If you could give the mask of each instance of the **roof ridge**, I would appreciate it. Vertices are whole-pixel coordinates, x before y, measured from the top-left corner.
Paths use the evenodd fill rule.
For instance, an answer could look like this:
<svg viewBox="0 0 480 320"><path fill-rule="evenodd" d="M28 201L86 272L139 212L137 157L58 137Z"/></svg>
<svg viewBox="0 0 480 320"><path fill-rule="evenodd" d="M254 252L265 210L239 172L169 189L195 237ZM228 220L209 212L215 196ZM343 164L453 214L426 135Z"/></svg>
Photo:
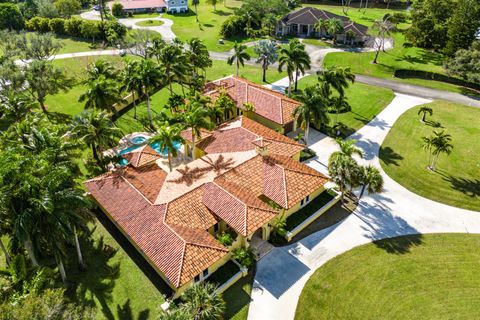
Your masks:
<svg viewBox="0 0 480 320"><path fill-rule="evenodd" d="M121 178L128 184L139 194L151 205L154 205L154 203L149 200L146 196L131 183L126 178L122 176L119 178Z"/></svg>
<svg viewBox="0 0 480 320"><path fill-rule="evenodd" d="M163 224L173 233L182 241L183 241L183 245L182 254L180 261L180 267L177 275L176 276L176 280L175 285L178 287L180 285L181 277L183 270L185 258L186 246L186 241L174 230L168 224L164 222Z"/></svg>

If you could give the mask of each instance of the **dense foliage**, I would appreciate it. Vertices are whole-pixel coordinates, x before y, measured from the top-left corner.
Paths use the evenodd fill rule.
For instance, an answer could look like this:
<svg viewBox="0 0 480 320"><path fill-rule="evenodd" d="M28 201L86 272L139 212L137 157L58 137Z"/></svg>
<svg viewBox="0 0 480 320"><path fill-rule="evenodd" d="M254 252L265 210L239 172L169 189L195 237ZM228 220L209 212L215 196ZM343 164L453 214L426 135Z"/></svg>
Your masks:
<svg viewBox="0 0 480 320"><path fill-rule="evenodd" d="M0 29L19 30L23 28L24 24L24 19L22 14L16 5L11 3L0 3Z"/></svg>
<svg viewBox="0 0 480 320"><path fill-rule="evenodd" d="M447 61L446 66L447 71L453 75L459 76L462 78L471 82L478 83L480 84L480 41L474 41L469 49L462 49L458 50L452 58Z"/></svg>

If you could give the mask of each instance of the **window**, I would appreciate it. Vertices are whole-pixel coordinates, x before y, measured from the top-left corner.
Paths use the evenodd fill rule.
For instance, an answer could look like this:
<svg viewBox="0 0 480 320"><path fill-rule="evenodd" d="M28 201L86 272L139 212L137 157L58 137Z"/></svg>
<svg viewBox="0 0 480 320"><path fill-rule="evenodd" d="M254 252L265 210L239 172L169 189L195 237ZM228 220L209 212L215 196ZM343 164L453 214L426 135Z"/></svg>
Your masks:
<svg viewBox="0 0 480 320"><path fill-rule="evenodd" d="M309 194L306 198L306 202L308 203L310 201Z"/></svg>
<svg viewBox="0 0 480 320"><path fill-rule="evenodd" d="M304 204L304 199L302 199L300 205L303 206Z"/></svg>
<svg viewBox="0 0 480 320"><path fill-rule="evenodd" d="M209 270L207 269L205 269L202 273L202 278L205 279L209 274Z"/></svg>
<svg viewBox="0 0 480 320"><path fill-rule="evenodd" d="M200 281L200 275L198 275L194 277L194 282L196 283Z"/></svg>
<svg viewBox="0 0 480 320"><path fill-rule="evenodd" d="M213 227L214 233L216 234L219 230L219 225L217 222Z"/></svg>

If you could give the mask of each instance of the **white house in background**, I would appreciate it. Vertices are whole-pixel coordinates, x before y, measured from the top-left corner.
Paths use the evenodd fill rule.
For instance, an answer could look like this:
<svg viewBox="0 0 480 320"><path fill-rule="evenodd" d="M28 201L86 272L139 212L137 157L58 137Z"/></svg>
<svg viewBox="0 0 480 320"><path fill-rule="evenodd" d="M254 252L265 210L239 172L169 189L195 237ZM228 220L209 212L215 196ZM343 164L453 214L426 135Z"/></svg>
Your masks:
<svg viewBox="0 0 480 320"><path fill-rule="evenodd" d="M108 4L111 10L113 3L117 2L121 4L125 12L130 13L155 12L166 12L173 13L188 12L188 0L119 0L110 2Z"/></svg>

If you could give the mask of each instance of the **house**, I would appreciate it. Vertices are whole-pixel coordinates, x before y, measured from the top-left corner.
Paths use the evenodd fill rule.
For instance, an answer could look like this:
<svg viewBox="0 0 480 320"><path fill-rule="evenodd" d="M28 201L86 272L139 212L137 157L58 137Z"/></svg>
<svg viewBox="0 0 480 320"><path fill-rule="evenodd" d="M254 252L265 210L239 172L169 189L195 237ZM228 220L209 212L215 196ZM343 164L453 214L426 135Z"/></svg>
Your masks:
<svg viewBox="0 0 480 320"><path fill-rule="evenodd" d="M111 8L114 3L119 3L123 6L123 10L127 13L157 12L166 12L175 13L184 12L188 12L188 0L119 0L107 3L111 10Z"/></svg>
<svg viewBox="0 0 480 320"><path fill-rule="evenodd" d="M342 33L336 35L336 40L341 43L354 44L359 44L364 43L367 39L367 33L368 29L366 26L350 21L347 17L334 14L334 13L311 7L304 7L287 15L278 21L276 28L276 34L280 36L293 35L303 37L324 37L331 38L331 36L326 29L316 30L315 25L321 20L339 19L342 22L344 30Z"/></svg>
<svg viewBox="0 0 480 320"><path fill-rule="evenodd" d="M298 156L304 146L244 116L240 116L219 126L216 130L203 132L198 144L200 158L180 165L171 172L164 171L158 164L162 156L154 154L149 146L144 146L122 156L130 163L85 182L85 187L104 213L126 237L173 290L176 298L193 283L204 280L230 260L234 249L264 243L270 236L272 221L280 216L287 217L297 211L323 192L327 177L298 161ZM226 248L215 237L224 230L235 234L235 242ZM187 130L181 134L186 138L186 144L191 143L191 133Z"/></svg>
<svg viewBox="0 0 480 320"><path fill-rule="evenodd" d="M223 89L236 104L236 110L229 116L232 117L243 115L256 121L267 127L284 134L296 130L296 124L292 114L295 108L301 104L301 103L282 94L276 91L269 89L245 79L235 76L230 76L206 84L204 91L204 95L208 96L215 100ZM249 109L246 104L251 106Z"/></svg>

